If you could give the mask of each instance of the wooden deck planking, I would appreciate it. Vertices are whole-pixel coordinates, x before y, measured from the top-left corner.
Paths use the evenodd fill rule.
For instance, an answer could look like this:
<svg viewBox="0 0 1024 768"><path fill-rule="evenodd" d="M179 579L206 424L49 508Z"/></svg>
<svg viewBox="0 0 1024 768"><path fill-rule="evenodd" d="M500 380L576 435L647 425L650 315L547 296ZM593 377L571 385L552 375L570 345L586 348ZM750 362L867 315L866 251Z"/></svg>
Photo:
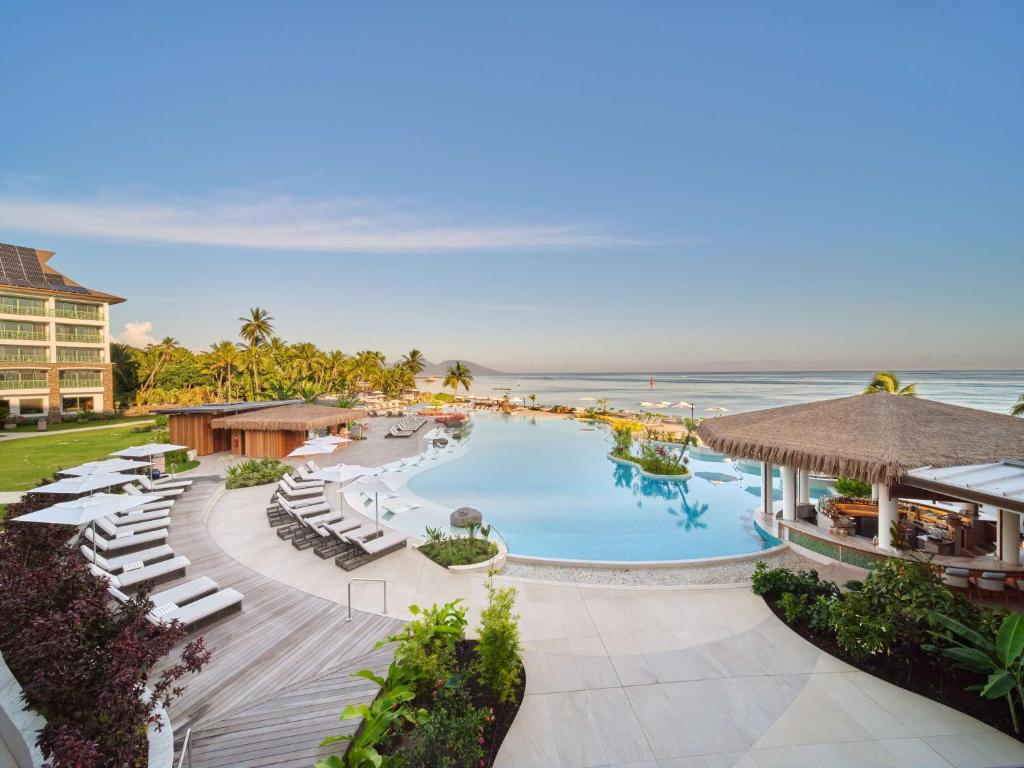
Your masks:
<svg viewBox="0 0 1024 768"><path fill-rule="evenodd" d="M353 622L347 622L347 608L284 585L247 568L225 554L206 532L206 509L220 482L214 479L197 479L190 490L178 498L171 514L170 547L191 561L185 580L204 575L215 579L221 587L233 587L244 594L243 610L201 628L195 635L202 635L213 652L212 662L199 674L185 680L185 693L171 705L170 715L179 747L187 729L192 728L192 759L194 768L285 766L308 766L331 751L316 747L325 736L353 732L356 722L342 723L338 718L345 705L371 701L377 686L351 674L367 666L381 673L391 661L390 649L375 649L376 642L401 628L403 621L353 610ZM267 526L262 508L253 513L253 525Z"/></svg>

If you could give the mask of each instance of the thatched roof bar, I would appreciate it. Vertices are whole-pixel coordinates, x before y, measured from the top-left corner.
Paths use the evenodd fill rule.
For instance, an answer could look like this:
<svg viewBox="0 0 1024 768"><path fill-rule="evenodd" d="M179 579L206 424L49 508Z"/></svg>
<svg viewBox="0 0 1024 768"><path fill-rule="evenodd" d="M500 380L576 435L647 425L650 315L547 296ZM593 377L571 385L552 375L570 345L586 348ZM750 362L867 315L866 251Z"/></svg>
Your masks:
<svg viewBox="0 0 1024 768"><path fill-rule="evenodd" d="M332 407L306 403L279 406L212 419L211 426L215 429L232 429L266 431L300 431L324 429L364 418L368 415L365 410Z"/></svg>
<svg viewBox="0 0 1024 768"><path fill-rule="evenodd" d="M924 466L942 467L981 463L1024 457L1024 419L912 397L876 393L763 410L703 420L697 432L710 448L732 456L799 468L826 475L853 477L870 482L896 484L907 471Z"/></svg>

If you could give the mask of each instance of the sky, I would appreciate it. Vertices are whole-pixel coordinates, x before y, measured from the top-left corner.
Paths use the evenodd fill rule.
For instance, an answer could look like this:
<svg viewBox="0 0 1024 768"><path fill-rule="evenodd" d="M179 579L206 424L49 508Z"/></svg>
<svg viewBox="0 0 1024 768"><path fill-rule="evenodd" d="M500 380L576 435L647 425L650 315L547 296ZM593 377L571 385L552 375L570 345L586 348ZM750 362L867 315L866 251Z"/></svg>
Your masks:
<svg viewBox="0 0 1024 768"><path fill-rule="evenodd" d="M5 43L0 48L0 240L58 252L51 264L85 285L129 299L112 310L112 330L129 343L171 336L195 350L238 334L238 317L257 305L268 309L282 338L350 351L379 348L392 358L416 346L430 359L461 358L509 371L1024 368L1022 286L1024 259L1024 3L708 2L270 3L5 3L0 11Z"/></svg>

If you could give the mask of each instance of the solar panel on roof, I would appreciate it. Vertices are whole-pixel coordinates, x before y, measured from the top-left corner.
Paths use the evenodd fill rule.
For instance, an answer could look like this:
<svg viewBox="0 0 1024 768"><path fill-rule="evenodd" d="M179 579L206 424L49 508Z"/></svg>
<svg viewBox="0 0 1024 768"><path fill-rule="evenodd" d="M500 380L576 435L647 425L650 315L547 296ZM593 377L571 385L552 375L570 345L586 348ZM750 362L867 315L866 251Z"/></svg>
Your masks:
<svg viewBox="0 0 1024 768"><path fill-rule="evenodd" d="M38 252L34 249L0 242L0 284L12 286L47 290L76 295L92 295L89 289L68 283L63 275L45 273L40 262Z"/></svg>

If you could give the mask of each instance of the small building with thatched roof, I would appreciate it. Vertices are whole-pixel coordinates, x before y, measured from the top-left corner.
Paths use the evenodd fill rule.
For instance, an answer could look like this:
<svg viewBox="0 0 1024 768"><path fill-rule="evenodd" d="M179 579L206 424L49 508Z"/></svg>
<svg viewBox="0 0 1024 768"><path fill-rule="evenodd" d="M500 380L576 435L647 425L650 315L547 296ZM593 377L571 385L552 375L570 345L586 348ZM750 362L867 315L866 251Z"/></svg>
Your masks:
<svg viewBox="0 0 1024 768"><path fill-rule="evenodd" d="M213 420L225 416L268 409L274 407L301 403L302 400L288 400L272 401L208 403L189 406L182 406L158 409L154 413L168 416L169 436L171 442L187 446L201 456L231 449L231 432L215 431L211 426Z"/></svg>
<svg viewBox="0 0 1024 768"><path fill-rule="evenodd" d="M366 411L359 409L341 408L308 403L294 403L222 416L211 421L212 430L230 435L229 446L232 453L254 458L283 458L316 433L336 434L352 422L366 417Z"/></svg>
<svg viewBox="0 0 1024 768"><path fill-rule="evenodd" d="M773 464L779 466L783 488L782 521L795 521L797 505L808 503L809 474L855 478L872 484L877 501L877 535L879 548L888 551L892 547L891 524L900 520L897 498L930 498L919 482L907 474L912 470L982 464L1024 458L1024 419L902 395L874 393L769 409L702 420L697 433L708 447L728 455L762 462L766 478L770 478ZM1015 545L1019 538L1019 515L1000 513L1000 537L1005 543L1011 535ZM771 512L770 494L763 494L764 512Z"/></svg>

